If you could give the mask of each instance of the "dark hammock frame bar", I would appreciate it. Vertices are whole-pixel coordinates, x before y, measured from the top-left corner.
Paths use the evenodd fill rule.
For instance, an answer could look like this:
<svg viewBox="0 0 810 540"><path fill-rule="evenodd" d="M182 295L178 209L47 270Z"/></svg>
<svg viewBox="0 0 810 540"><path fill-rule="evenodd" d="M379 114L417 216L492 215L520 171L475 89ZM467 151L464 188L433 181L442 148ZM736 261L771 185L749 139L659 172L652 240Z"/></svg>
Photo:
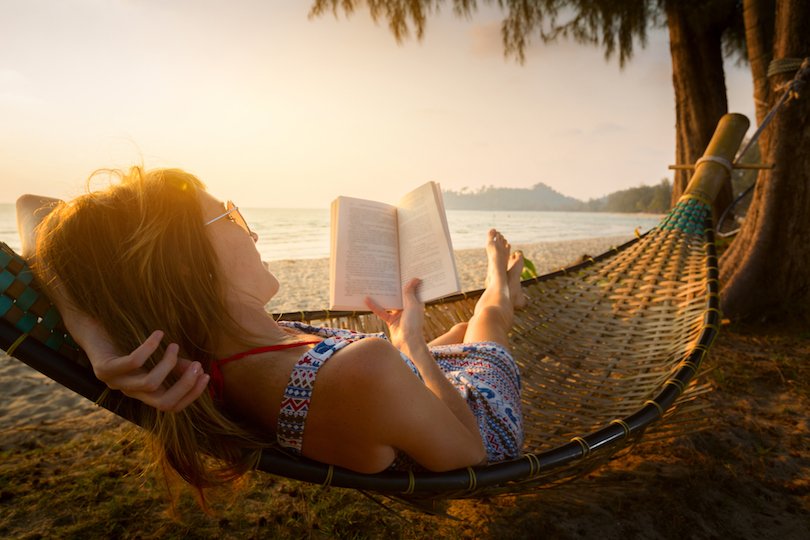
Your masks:
<svg viewBox="0 0 810 540"><path fill-rule="evenodd" d="M623 448L639 440L646 430L669 411L691 383L719 330L721 316L719 306L719 275L712 216L709 210L702 220L703 257L705 309L697 338L689 347L672 373L652 398L647 400L631 414L615 419L588 433L573 437L569 442L535 453L528 452L510 461L440 473L405 471L388 471L377 474L363 474L290 455L279 449L269 448L262 453L258 470L310 483L363 490L411 500L463 498L521 491L566 480L598 466ZM137 423L135 400L108 388L94 376L88 361L67 336L52 305L33 285L30 270L22 259L4 244L0 243L0 348L51 379L131 422ZM661 227L689 205L705 209L714 198L719 180L728 172L721 166L711 162L703 164L680 203L662 222ZM740 115L726 115L706 153L732 159L747 128L748 120ZM648 235L644 235L584 262L523 282L523 288L531 288L561 277L579 273L628 250ZM305 322L368 319L371 315L351 312L303 311L280 314L278 318ZM453 296L428 304L428 308L441 308L457 302L475 300L483 291L479 290ZM719 142L724 121L732 126L727 128L731 142Z"/></svg>

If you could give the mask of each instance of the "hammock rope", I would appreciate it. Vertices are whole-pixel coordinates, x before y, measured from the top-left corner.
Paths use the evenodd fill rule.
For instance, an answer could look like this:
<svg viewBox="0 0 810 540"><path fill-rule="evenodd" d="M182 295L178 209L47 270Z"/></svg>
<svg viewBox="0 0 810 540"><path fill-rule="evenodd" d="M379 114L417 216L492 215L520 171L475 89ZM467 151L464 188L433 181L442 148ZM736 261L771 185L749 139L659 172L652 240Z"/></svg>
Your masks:
<svg viewBox="0 0 810 540"><path fill-rule="evenodd" d="M805 83L805 78L810 72L810 58L785 58L772 60L769 65L767 76L771 77L780 74L796 72L792 80L778 87L775 91L782 92L781 97L768 113L734 161L733 167L739 169L760 167L745 167L740 162L759 140L760 136L784 105L794 99L798 99ZM758 180L759 174L754 182L736 197L721 214L717 221L716 231L718 236L724 238L734 236L739 232L740 228L724 233L720 230L727 217L735 207L751 193L755 187ZM772 168L770 165L762 168Z"/></svg>
<svg viewBox="0 0 810 540"><path fill-rule="evenodd" d="M695 429L707 417L698 398L711 389L695 378L720 328L719 287L711 203L728 174L726 165L708 158L695 173L684 196L658 226L631 241L578 264L521 282L528 306L516 313L511 340L513 354L521 369L525 438L523 454L515 460L441 473L418 471L387 471L377 474L362 474L288 454L274 447L262 453L259 470L315 484L355 489L413 501L476 497L528 491L549 487L583 476L641 440L670 437ZM13 355L47 376L129 420L137 422L133 400L109 388L95 378L87 359L66 333L51 303L37 289L25 262L2 243L0 251L0 347L6 349L19 340ZM483 291L467 291L426 305L426 338L432 339L457 322L467 321ZM321 311L283 313L278 318L370 332L385 330L385 324L369 312ZM735 155L749 123L742 115L726 115L705 154L730 161Z"/></svg>

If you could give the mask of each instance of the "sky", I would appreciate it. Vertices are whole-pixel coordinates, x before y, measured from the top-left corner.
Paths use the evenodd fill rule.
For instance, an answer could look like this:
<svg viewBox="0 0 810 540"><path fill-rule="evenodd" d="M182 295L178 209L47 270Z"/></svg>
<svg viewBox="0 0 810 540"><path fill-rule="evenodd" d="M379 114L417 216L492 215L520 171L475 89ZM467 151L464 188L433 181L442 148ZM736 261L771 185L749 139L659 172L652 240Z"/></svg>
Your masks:
<svg viewBox="0 0 810 540"><path fill-rule="evenodd" d="M528 188L541 181L561 193L584 200L673 177L666 167L674 160L675 116L667 31L655 30L622 71L616 59L605 62L602 50L569 42L529 45L523 66L504 56L499 32L504 13L495 7L483 7L469 19L456 17L448 6L429 20L424 38L397 44L384 21L374 24L365 8L350 16L308 18L309 0L236 1L194 0L0 0L0 202L12 202L23 192L70 198L83 192L88 175L99 168L180 167L200 177L214 195L246 207L324 208L339 194L394 202L407 191L431 179L452 190L488 186ZM752 87L749 68L726 62L729 109L753 117Z"/></svg>

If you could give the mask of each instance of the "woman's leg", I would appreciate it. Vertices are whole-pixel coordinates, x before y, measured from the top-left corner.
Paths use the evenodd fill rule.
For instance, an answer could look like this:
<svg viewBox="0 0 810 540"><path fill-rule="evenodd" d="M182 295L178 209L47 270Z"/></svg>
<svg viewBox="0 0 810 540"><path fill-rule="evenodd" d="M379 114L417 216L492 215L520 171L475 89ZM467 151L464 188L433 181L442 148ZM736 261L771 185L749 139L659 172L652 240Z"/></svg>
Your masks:
<svg viewBox="0 0 810 540"><path fill-rule="evenodd" d="M510 245L502 235L493 229L489 231L486 246L488 264L485 290L475 306L474 313L469 321L464 337L464 343L493 341L508 347L508 333L512 325L514 309L513 295L520 305L524 304L520 287L520 275L523 265L522 253L517 252L510 257Z"/></svg>
<svg viewBox="0 0 810 540"><path fill-rule="evenodd" d="M521 278L524 266L524 259L522 251L511 252L509 265L507 271L510 293L510 297L514 309L522 309L526 304L526 297L521 284Z"/></svg>
<svg viewBox="0 0 810 540"><path fill-rule="evenodd" d="M507 273L510 292L510 296L514 309L519 309L525 305L525 298L520 281L523 265L523 255L520 251L511 253ZM469 322L462 322L454 325L446 332L428 343L429 346L447 345L454 344L463 343Z"/></svg>
<svg viewBox="0 0 810 540"><path fill-rule="evenodd" d="M427 344L429 346L448 345L462 343L467 329L468 323L466 322L456 324L444 334L439 336Z"/></svg>

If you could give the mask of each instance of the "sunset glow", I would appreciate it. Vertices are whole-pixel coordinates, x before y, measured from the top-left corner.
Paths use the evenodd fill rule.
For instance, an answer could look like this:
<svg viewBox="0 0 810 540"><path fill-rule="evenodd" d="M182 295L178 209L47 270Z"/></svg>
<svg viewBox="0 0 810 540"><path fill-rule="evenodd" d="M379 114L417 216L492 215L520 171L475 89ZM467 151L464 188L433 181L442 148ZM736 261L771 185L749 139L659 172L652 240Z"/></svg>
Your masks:
<svg viewBox="0 0 810 540"><path fill-rule="evenodd" d="M483 185L529 187L541 181L567 195L585 199L671 177L667 167L674 159L674 105L666 31L655 31L622 72L615 61L604 62L602 50L569 43L530 46L525 66L503 58L499 26L503 14L495 8L481 10L470 20L456 19L449 8L428 23L425 39L397 45L385 25L376 26L365 11L351 17L307 19L308 2L131 1L66 0L59 2L0 2L0 202L13 202L20 193L31 192L67 197L79 193L88 174L100 167L122 167L141 162L148 167L178 166L198 175L216 195L240 201L243 206L323 208L339 194L393 201L404 191L432 179L447 189L477 188ZM727 66L730 108L751 116L754 106L748 68Z"/></svg>

